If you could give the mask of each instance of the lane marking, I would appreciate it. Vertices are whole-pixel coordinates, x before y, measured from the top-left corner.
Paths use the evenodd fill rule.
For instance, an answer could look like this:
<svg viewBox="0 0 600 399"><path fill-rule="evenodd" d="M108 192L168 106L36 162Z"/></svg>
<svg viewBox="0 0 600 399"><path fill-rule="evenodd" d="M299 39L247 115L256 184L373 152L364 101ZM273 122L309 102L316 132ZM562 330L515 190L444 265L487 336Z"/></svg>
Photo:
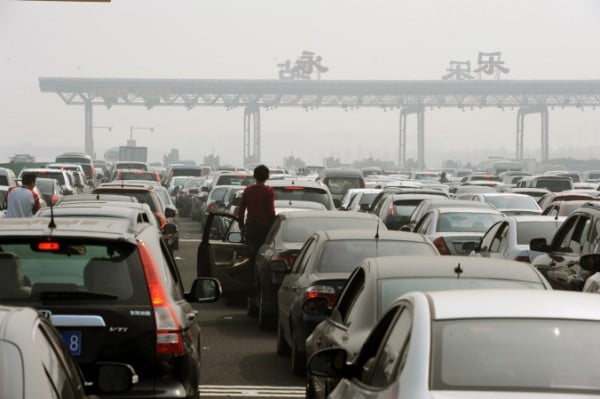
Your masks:
<svg viewBox="0 0 600 399"><path fill-rule="evenodd" d="M222 385L199 385L199 391L202 395L218 397L269 397L292 398L305 398L305 388L297 386L250 386L242 385L238 386Z"/></svg>
<svg viewBox="0 0 600 399"><path fill-rule="evenodd" d="M179 242L199 242L203 240L199 239L191 239L181 238L180 237Z"/></svg>

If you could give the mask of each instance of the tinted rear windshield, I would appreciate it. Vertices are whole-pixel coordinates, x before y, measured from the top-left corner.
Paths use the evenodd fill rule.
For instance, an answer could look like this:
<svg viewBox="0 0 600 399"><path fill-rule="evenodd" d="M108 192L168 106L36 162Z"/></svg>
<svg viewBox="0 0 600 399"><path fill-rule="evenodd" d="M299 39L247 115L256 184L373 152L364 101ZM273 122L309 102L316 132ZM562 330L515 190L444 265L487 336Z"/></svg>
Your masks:
<svg viewBox="0 0 600 399"><path fill-rule="evenodd" d="M547 242L551 242L555 232L562 223L559 221L548 221L544 222L517 222L517 244L522 245L529 245L530 241L535 238L545 238Z"/></svg>
<svg viewBox="0 0 600 399"><path fill-rule="evenodd" d="M239 175L223 175L219 176L215 185L241 185L246 186L251 184L255 181L251 176Z"/></svg>
<svg viewBox="0 0 600 399"><path fill-rule="evenodd" d="M1 239L0 244L0 302L59 302L84 303L104 301L132 303L147 295L147 289L136 245L130 243L94 241L78 239L54 239L50 242L45 238L41 240L29 238L25 239Z"/></svg>
<svg viewBox="0 0 600 399"><path fill-rule="evenodd" d="M331 217L309 217L305 218L294 218L286 220L283 224L283 228L279 231L282 235L282 240L286 242L291 242L302 243L308 239L310 235L320 230L338 229L372 229L374 235L379 221L374 219Z"/></svg>
<svg viewBox="0 0 600 399"><path fill-rule="evenodd" d="M202 169L198 168L174 168L172 171L172 176L202 176Z"/></svg>
<svg viewBox="0 0 600 399"><path fill-rule="evenodd" d="M600 355L598 340L600 333L600 323L596 321L537 319L514 319L480 319L435 321L433 327L431 389L436 390L518 392L600 394L600 369L597 362Z"/></svg>
<svg viewBox="0 0 600 399"><path fill-rule="evenodd" d="M349 273L366 258L370 257L385 256L408 255L436 255L434 249L429 245L425 243L394 240L380 240L370 239L368 240L341 240L331 241L326 244L321 260L318 267L318 272L345 272Z"/></svg>
<svg viewBox="0 0 600 399"><path fill-rule="evenodd" d="M157 181L154 173L146 172L120 172L119 175L119 179L122 180L146 180Z"/></svg>
<svg viewBox="0 0 600 399"><path fill-rule="evenodd" d="M116 165L116 169L128 169L141 170L146 171L148 167L144 164L132 163L119 163Z"/></svg>
<svg viewBox="0 0 600 399"><path fill-rule="evenodd" d="M70 157L68 156L64 157L56 157L55 163L69 163L82 164L82 166L85 164L90 165L91 161L87 158L83 157Z"/></svg>
<svg viewBox="0 0 600 399"><path fill-rule="evenodd" d="M113 190L109 189L97 189L97 192L101 194L111 194L132 197L136 198L139 203L147 204L151 208L152 212L161 211L161 210L157 208L157 204L156 203L149 192L141 191L128 191L120 189Z"/></svg>
<svg viewBox="0 0 600 399"><path fill-rule="evenodd" d="M324 205L327 209L331 210L332 206L329 193L324 189L311 187L291 186L284 187L272 187L275 192L275 200L298 201L305 201L316 202Z"/></svg>
<svg viewBox="0 0 600 399"><path fill-rule="evenodd" d="M562 180L556 179L538 179L535 186L537 188L545 188L553 192L558 192L571 189L572 185L571 181L566 179Z"/></svg>
<svg viewBox="0 0 600 399"><path fill-rule="evenodd" d="M361 188L365 186L362 183L364 179L357 177L330 177L325 179L325 183L329 188L332 194L344 194L350 189L357 188Z"/></svg>
<svg viewBox="0 0 600 399"><path fill-rule="evenodd" d="M393 203L395 214L398 216L410 217L415 208L419 205L422 199L418 199L416 200L395 200Z"/></svg>

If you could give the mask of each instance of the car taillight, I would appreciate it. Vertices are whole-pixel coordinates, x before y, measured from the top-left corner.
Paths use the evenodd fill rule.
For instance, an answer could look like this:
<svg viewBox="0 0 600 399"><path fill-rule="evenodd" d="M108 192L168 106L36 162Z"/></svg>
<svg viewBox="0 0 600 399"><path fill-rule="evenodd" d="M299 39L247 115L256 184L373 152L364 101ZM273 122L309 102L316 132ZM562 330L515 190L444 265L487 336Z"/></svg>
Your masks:
<svg viewBox="0 0 600 399"><path fill-rule="evenodd" d="M529 262L529 257L527 256L518 256L513 260L517 261L530 263Z"/></svg>
<svg viewBox="0 0 600 399"><path fill-rule="evenodd" d="M387 214L389 216L395 216L396 214L396 212L395 207L393 203L390 203L388 207Z"/></svg>
<svg viewBox="0 0 600 399"><path fill-rule="evenodd" d="M52 194L54 195L51 195L50 200L53 206L54 205L55 205L58 199L57 195L56 194Z"/></svg>
<svg viewBox="0 0 600 399"><path fill-rule="evenodd" d="M283 261L285 262L288 269L291 269L296 258L295 256L283 255L275 255L271 257L270 261Z"/></svg>
<svg viewBox="0 0 600 399"><path fill-rule="evenodd" d="M214 202L212 203L210 203L208 207L208 212L215 210L216 206Z"/></svg>
<svg viewBox="0 0 600 399"><path fill-rule="evenodd" d="M169 302L160 278L155 261L148 247L142 242L138 241L138 248L143 268L147 282L155 319L156 333L156 354L179 355L184 355L184 350L183 335L179 324L175 316L174 310Z"/></svg>
<svg viewBox="0 0 600 399"><path fill-rule="evenodd" d="M328 305L330 309L334 307L337 299L337 295L334 287L326 285L315 285L307 288L305 292L305 298L308 299L319 297L323 297L327 299Z"/></svg>
<svg viewBox="0 0 600 399"><path fill-rule="evenodd" d="M443 237L439 237L434 240L433 239L433 243L436 247L441 255L450 255L450 252Z"/></svg>
<svg viewBox="0 0 600 399"><path fill-rule="evenodd" d="M163 213L159 211L155 211L154 214L157 220L161 231L163 230L167 223L167 220Z"/></svg>

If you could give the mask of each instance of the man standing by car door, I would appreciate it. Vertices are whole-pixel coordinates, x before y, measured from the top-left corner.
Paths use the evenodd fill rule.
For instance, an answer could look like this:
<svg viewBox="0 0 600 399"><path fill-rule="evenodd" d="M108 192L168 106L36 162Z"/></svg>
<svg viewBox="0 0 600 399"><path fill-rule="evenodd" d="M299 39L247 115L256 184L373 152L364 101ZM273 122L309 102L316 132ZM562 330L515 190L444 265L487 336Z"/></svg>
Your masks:
<svg viewBox="0 0 600 399"><path fill-rule="evenodd" d="M22 177L22 186L18 187L10 187L7 197L7 212L6 217L13 218L26 217L30 217L40 209L40 200L38 194L33 189L35 185L36 175L32 173L24 173Z"/></svg>
<svg viewBox="0 0 600 399"><path fill-rule="evenodd" d="M275 194L273 189L265 183L269 176L269 169L264 165L260 165L255 168L253 173L256 183L245 188L238 211L237 215L241 229L245 234L251 260L253 262L257 251L263 243L270 228L275 218L274 201Z"/></svg>

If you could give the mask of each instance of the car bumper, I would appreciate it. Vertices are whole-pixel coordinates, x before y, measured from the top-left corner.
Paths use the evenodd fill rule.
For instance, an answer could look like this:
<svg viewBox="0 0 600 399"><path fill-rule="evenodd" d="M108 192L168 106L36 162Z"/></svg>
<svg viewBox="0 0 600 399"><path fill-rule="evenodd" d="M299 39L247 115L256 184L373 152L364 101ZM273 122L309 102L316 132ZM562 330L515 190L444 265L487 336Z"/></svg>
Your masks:
<svg viewBox="0 0 600 399"><path fill-rule="evenodd" d="M122 399L120 398L135 399L183 399L194 398L194 392L186 392L184 385L178 381L161 381L155 382L151 380L139 381L130 391L119 395L110 394L106 395L96 395L102 398L109 398Z"/></svg>

